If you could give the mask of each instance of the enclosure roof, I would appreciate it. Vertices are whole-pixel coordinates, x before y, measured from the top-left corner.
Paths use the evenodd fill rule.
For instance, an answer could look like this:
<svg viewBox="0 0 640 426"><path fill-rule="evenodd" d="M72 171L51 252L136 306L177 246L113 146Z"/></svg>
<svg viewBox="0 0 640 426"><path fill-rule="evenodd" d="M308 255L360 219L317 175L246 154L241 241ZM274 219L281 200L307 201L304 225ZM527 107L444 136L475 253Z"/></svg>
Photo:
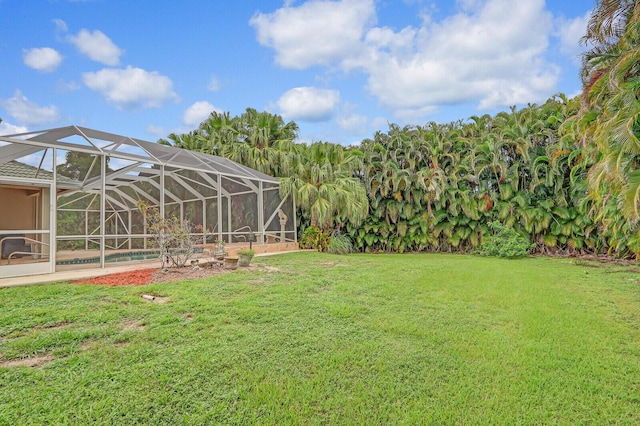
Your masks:
<svg viewBox="0 0 640 426"><path fill-rule="evenodd" d="M52 129L0 136L0 141L12 143L25 144L40 148L49 147L95 154L101 154L111 157L144 162L159 165L187 168L208 173L212 173L277 183L278 179L222 157L177 148L156 143L110 133L77 126L68 126ZM0 146L0 160L11 151L16 151L11 145Z"/></svg>

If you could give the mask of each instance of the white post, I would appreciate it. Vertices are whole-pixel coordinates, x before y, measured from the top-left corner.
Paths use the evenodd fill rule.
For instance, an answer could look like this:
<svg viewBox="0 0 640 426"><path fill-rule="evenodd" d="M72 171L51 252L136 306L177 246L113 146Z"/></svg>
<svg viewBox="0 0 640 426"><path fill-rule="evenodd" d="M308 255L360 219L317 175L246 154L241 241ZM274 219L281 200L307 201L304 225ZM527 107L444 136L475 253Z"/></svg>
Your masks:
<svg viewBox="0 0 640 426"><path fill-rule="evenodd" d="M260 238L259 243L264 243L264 207L263 186L263 182L259 180L257 206L258 210L258 227L257 234Z"/></svg>
<svg viewBox="0 0 640 426"><path fill-rule="evenodd" d="M50 187L49 202L50 210L49 215L49 226L50 230L49 235L49 250L50 272L54 274L56 265L57 241L57 181L57 149L53 147L52 152L53 156L52 161L52 169L53 179Z"/></svg>
<svg viewBox="0 0 640 426"><path fill-rule="evenodd" d="M106 156L103 154L100 155L101 161L101 188L100 211L100 268L105 268L105 228L106 190Z"/></svg>
<svg viewBox="0 0 640 426"><path fill-rule="evenodd" d="M89 236L88 238L89 232L89 228L88 223L89 217L88 213L88 209L89 208L85 209L85 233L84 231L85 239L85 250L89 251Z"/></svg>
<svg viewBox="0 0 640 426"><path fill-rule="evenodd" d="M206 244L206 231L207 227L206 220L206 199L202 199L202 224L203 240L203 244Z"/></svg>
<svg viewBox="0 0 640 426"><path fill-rule="evenodd" d="M218 195L217 210L217 217L218 241L221 242L222 240L222 182L221 180L223 175L219 174L217 176L218 183L217 188Z"/></svg>
<svg viewBox="0 0 640 426"><path fill-rule="evenodd" d="M165 170L164 165L160 165L160 185L159 206L158 206L160 217L164 219L165 217Z"/></svg>

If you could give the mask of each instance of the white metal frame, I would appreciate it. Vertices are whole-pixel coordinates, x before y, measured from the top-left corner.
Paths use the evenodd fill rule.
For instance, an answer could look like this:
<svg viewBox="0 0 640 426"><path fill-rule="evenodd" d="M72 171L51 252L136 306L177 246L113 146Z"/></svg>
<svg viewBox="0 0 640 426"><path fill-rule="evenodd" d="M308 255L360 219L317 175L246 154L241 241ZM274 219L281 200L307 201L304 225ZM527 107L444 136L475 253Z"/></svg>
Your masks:
<svg viewBox="0 0 640 426"><path fill-rule="evenodd" d="M83 238L88 249L90 241L97 241L100 248L100 267L105 268L105 252L109 240L125 238L130 249L132 239L148 237L147 233L132 233L132 214L137 210L136 201L140 199L156 204L161 215L165 216L167 206L177 205L184 219L186 203L200 203L202 209L203 243L208 241L207 228L214 230L215 238L222 241L246 240L250 232L254 233L259 241L264 241L267 229L281 207L288 209L292 226L286 229L286 241L296 241L295 207L290 196L280 202L274 211L265 212L264 193L277 189L278 179L220 157L181 149L76 126L3 136L0 136L0 165L42 151L42 158L37 166L39 170L45 157L50 151L53 159L51 167L53 181L35 180L40 184L50 186L52 204L51 208L50 233L51 247L49 272L55 272L56 242ZM92 155L93 161L86 175L75 180L56 175L56 158L64 152L74 152ZM255 193L255 203L247 199L256 208L255 230L248 226L231 229L232 198L250 196ZM56 211L85 211L85 224L77 235L56 235L57 223ZM89 229L88 214L100 214L98 228ZM125 165L105 173L108 159ZM86 203L89 207L94 200L99 200L99 207L79 209L73 203ZM115 220L115 233L107 233L105 227L110 220ZM0 176L17 183L27 183L29 179ZM207 213L212 214L217 224L207 223ZM88 177L98 166L101 172L98 176ZM214 212L207 205L215 203ZM223 199L228 209L223 212ZM227 223L222 223L226 214ZM265 190L264 183L270 184Z"/></svg>

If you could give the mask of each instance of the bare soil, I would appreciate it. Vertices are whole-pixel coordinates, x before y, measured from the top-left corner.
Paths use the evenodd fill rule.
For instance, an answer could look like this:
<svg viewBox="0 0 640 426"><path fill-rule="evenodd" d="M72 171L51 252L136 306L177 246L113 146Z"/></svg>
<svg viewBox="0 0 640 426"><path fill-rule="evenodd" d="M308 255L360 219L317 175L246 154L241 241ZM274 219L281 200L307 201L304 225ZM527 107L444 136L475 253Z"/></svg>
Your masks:
<svg viewBox="0 0 640 426"><path fill-rule="evenodd" d="M44 355L42 356L38 356L19 359L11 360L4 360L0 359L0 367L17 367L21 366L30 367L37 367L51 361L55 358L49 355Z"/></svg>

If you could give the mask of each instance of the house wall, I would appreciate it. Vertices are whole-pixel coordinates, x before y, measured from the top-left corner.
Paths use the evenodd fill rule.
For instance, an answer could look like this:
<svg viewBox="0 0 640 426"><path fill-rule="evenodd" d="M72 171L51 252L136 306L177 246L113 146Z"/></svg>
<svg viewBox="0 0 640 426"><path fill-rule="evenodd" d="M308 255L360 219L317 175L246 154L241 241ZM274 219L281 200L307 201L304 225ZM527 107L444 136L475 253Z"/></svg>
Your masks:
<svg viewBox="0 0 640 426"><path fill-rule="evenodd" d="M6 187L0 186L0 230L35 229L36 223L35 219L36 205L40 198L35 194L39 194L39 190L32 188L27 189Z"/></svg>

